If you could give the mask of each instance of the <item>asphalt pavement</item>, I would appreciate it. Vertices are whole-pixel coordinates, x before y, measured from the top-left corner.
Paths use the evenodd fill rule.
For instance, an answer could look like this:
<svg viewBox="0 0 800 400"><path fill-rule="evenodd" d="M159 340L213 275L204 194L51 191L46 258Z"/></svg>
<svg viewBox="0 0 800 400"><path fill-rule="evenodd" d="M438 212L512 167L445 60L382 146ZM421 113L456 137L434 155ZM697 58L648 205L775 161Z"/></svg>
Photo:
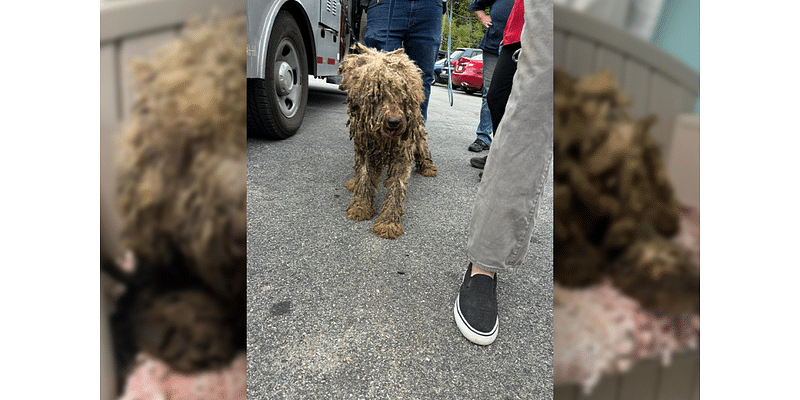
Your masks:
<svg viewBox="0 0 800 400"><path fill-rule="evenodd" d="M346 124L345 94L335 86L312 79L308 107L300 132L281 142L248 137L248 399L552 399L552 345L553 323L552 298L552 176L547 185L526 260L518 271L498 275L499 333L496 341L487 348L470 343L460 334L453 319L453 304L467 264L466 243L468 226L475 195L479 186L478 171L469 164L470 157L488 154L468 152L467 147L475 138L481 96L454 91L454 107L449 105L446 87L433 86L427 124L429 148L440 175L430 179L413 172L408 182L403 235L394 240L381 239L371 231L372 221L352 221L344 215L352 195L343 185L352 175L353 150ZM377 210L385 192L384 188L375 200Z"/></svg>

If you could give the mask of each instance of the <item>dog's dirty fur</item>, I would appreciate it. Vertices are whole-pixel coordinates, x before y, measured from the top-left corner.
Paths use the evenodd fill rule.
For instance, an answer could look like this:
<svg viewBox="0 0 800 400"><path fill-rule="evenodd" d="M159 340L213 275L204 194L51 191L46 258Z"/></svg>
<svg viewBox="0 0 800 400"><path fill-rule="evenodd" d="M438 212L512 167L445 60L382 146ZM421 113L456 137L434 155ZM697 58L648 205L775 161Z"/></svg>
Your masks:
<svg viewBox="0 0 800 400"><path fill-rule="evenodd" d="M407 182L414 162L420 175L432 178L439 173L432 161L428 147L420 105L424 100L424 95L420 69L409 59L402 48L391 52L378 51L359 44L355 48L361 53L346 55L340 64L342 78L340 89L347 91L350 136L354 145L355 159L353 176L344 186L353 193L353 199L346 211L347 217L354 220L369 220L375 212L374 198L385 166L388 174L383 182L387 189L381 208L381 214L373 224L372 230L382 238L393 239L403 234L402 220Z"/></svg>
<svg viewBox="0 0 800 400"><path fill-rule="evenodd" d="M123 222L121 238L122 250L133 252L137 261L136 272L122 278L128 285L127 293L120 299L113 321L116 345L136 353L143 351L164 361L177 371L188 373L222 367L245 348L246 260L246 93L245 18L213 16L206 21L190 21L178 39L158 51L151 60L134 62L133 68L138 96L119 144L117 199ZM130 362L130 354L121 361Z"/></svg>
<svg viewBox="0 0 800 400"><path fill-rule="evenodd" d="M656 121L654 116L636 120L625 111L632 101L618 86L616 78L607 71L577 79L557 69L554 73L554 246L554 282L567 287L584 287L596 284L609 276L623 293L636 299L645 307L667 313L696 313L700 307L700 269L691 260L688 253L670 240L677 232L680 226L678 203L667 175L660 149L649 131Z"/></svg>

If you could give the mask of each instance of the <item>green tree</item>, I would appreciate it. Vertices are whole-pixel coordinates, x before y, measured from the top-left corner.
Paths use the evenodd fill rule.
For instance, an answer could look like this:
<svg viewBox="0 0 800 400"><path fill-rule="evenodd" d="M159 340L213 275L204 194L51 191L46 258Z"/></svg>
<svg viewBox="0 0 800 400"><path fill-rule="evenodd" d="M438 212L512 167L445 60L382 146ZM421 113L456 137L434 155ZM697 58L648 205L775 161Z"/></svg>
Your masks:
<svg viewBox="0 0 800 400"><path fill-rule="evenodd" d="M450 46L451 50L461 47L464 48L477 48L485 33L485 29L480 23L475 16L473 12L468 9L471 0L450 0L447 2L452 2L452 5L448 4L448 7L452 6L453 10L452 27L450 32L451 40ZM447 46L449 22L449 11L446 11L442 19L442 43L441 48L447 51Z"/></svg>

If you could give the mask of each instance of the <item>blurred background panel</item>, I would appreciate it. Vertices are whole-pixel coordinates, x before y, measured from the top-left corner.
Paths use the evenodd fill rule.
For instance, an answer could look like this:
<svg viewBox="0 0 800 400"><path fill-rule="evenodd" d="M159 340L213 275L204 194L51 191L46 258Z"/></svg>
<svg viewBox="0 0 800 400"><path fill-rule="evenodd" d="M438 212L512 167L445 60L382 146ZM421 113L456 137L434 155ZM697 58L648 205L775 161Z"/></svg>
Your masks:
<svg viewBox="0 0 800 400"><path fill-rule="evenodd" d="M243 13L246 8L246 1L204 0L132 0L121 1L105 0L99 2L100 14L100 209L101 262L118 259L118 242L120 231L120 221L114 199L115 183L114 163L116 143L135 96L128 64L136 57L147 58L159 47L176 38L180 30L190 18L208 16L215 12L223 14ZM111 308L101 279L101 344L101 400L114 399L118 390L114 367L111 339L108 323Z"/></svg>
<svg viewBox="0 0 800 400"><path fill-rule="evenodd" d="M697 209L699 230L700 183L699 178L699 107L700 87L699 64L699 0L554 0L554 68L566 71L576 80L608 69L617 81L620 91L630 97L632 103L626 110L633 119L641 119L651 114L658 116L658 122L648 130L659 145L667 173L679 204ZM554 338L561 346L554 347L555 400L699 399L699 314L696 337L678 339L695 346L678 346L653 357L628 357L630 349L607 349L616 343L585 341L586 337L601 337L590 332L568 331L570 338ZM599 359L585 358L582 365L567 364L582 348L593 348L607 356L618 350L620 355ZM600 321L594 328L620 334L630 332L613 321ZM570 323L564 307L556 306L554 310L556 323L555 336L566 333L559 329L559 320L566 325ZM571 290L570 298L597 299L597 288ZM575 369L591 372L594 376L576 373ZM572 355L563 350L573 344ZM570 306L581 308L580 299ZM554 294L555 301L565 298Z"/></svg>

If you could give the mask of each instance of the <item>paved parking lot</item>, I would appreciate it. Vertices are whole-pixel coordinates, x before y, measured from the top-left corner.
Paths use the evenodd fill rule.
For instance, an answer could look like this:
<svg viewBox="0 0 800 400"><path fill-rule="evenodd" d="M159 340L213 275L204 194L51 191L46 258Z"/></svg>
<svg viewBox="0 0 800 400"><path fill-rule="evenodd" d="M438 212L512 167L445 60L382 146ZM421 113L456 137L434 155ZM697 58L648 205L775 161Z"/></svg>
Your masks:
<svg viewBox="0 0 800 400"><path fill-rule="evenodd" d="M454 91L454 107L448 104L446 87L433 86L427 126L429 146L440 176L428 179L414 172L409 180L404 221L405 234L394 240L382 239L371 232L372 221L351 221L344 214L352 196L343 186L352 174L353 150L346 125L345 97L336 87L314 79L305 120L298 134L282 142L248 138L248 399L308 398L341 399L401 398L470 399L552 399L552 177L541 203L540 216L524 266L515 273L499 275L498 292L500 326L497 341L489 347L476 346L462 337L453 321L452 308L466 265L466 241L468 224L478 184L478 170L470 167L468 145L474 140L481 97ZM383 195L381 190L375 203L378 208Z"/></svg>

